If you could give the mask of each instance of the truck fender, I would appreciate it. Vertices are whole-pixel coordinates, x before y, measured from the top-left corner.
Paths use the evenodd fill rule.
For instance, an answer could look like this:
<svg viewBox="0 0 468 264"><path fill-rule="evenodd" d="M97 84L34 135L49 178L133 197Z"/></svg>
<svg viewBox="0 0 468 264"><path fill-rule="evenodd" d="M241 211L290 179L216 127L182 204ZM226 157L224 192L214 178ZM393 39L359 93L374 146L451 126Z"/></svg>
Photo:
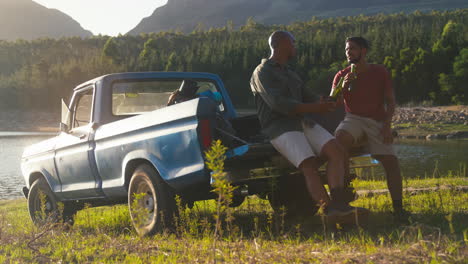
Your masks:
<svg viewBox="0 0 468 264"><path fill-rule="evenodd" d="M143 163L148 163L152 165L156 170L161 177L162 180L166 182L164 175L167 175L167 171L164 166L156 156L152 154L145 150L135 150L128 153L123 160L122 165L122 179L126 187L130 183L130 178L137 166Z"/></svg>
<svg viewBox="0 0 468 264"><path fill-rule="evenodd" d="M29 173L28 182L28 193L32 184L38 179L42 177L44 178L51 189L54 193L60 192L60 184L58 183L54 184L55 181L54 181L52 176L47 170L43 169Z"/></svg>

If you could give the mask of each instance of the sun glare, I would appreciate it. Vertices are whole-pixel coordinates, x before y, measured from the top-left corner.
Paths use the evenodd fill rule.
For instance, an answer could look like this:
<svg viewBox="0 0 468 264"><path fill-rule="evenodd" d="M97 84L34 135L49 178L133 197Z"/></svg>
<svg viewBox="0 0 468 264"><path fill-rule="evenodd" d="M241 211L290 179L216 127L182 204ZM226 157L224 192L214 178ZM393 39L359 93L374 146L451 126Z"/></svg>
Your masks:
<svg viewBox="0 0 468 264"><path fill-rule="evenodd" d="M72 17L85 29L89 30L94 34L110 35L113 36L126 33L135 27L143 18L151 15L157 7L167 3L167 0L141 0L137 1L121 0L69 0L65 1L61 0L32 0L38 3L49 8L57 9Z"/></svg>

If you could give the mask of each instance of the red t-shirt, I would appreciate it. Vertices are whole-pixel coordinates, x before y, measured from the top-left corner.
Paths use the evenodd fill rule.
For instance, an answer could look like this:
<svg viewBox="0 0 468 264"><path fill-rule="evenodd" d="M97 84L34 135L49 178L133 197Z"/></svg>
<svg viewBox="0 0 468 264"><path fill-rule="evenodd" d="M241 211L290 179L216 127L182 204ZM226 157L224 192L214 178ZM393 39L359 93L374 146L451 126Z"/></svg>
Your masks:
<svg viewBox="0 0 468 264"><path fill-rule="evenodd" d="M345 108L346 112L360 116L370 118L379 121L383 121L385 118L385 109L384 98L393 94L392 82L389 74L383 65L372 64L368 64L368 70L365 72L359 73L356 80L351 83L352 88L350 92L348 89L343 89L343 93ZM336 73L333 83L333 88L337 85L341 77L345 77L348 72L350 72L351 67L350 66Z"/></svg>

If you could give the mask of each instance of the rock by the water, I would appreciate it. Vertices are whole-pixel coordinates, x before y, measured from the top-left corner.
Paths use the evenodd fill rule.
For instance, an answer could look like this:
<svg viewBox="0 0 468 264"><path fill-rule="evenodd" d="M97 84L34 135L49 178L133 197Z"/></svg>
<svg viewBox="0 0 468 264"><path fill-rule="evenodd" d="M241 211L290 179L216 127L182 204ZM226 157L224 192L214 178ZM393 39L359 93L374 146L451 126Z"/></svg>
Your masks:
<svg viewBox="0 0 468 264"><path fill-rule="evenodd" d="M459 139L468 138L468 131L457 131L457 132L449 134L448 136L447 134L447 139Z"/></svg>
<svg viewBox="0 0 468 264"><path fill-rule="evenodd" d="M446 136L445 135L437 134L431 134L426 136L426 140L444 139L446 139Z"/></svg>

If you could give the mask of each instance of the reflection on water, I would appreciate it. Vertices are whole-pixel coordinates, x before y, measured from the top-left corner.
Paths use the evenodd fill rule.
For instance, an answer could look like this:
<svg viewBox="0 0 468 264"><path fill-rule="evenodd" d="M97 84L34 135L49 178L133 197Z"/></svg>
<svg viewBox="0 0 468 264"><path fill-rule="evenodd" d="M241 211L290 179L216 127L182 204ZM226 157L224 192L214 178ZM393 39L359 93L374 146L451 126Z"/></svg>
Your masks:
<svg viewBox="0 0 468 264"><path fill-rule="evenodd" d="M51 137L50 135L42 136L26 137L22 135L9 133L6 137L4 133L0 139L0 159L2 166L0 170L0 199L10 199L23 197L21 189L25 186L20 167L21 156L24 148L29 145Z"/></svg>
<svg viewBox="0 0 468 264"><path fill-rule="evenodd" d="M459 174L465 167L465 175L460 175L466 177L466 168L468 165L468 140L436 140L432 141L410 140L399 140L395 146L402 166L402 170L405 176L410 177L417 177L432 176L435 172L435 177L438 174L446 175L450 173L455 174Z"/></svg>
<svg viewBox="0 0 468 264"><path fill-rule="evenodd" d="M418 140L400 139L395 142L395 148L400 164L403 178L414 178L437 177L444 176L451 174L463 177L467 177L468 155L468 140L436 140L432 141ZM373 170L364 171L363 175L368 178L375 179L384 179L384 171L381 166Z"/></svg>
<svg viewBox="0 0 468 264"><path fill-rule="evenodd" d="M34 137L44 137L49 136L51 137L56 135L58 133L50 132L8 132L0 131L0 137L27 137L25 136Z"/></svg>
<svg viewBox="0 0 468 264"><path fill-rule="evenodd" d="M461 165L468 166L468 140L456 141L448 141L444 140L436 141L406 140L398 140L395 145L396 150L401 164L403 176L407 178L422 177L427 176L431 177L437 166L439 172L436 176L448 174L450 170L457 175ZM24 147L48 138L51 136L36 136L0 137L0 160L3 166L0 172L0 199L11 199L23 197L21 191L24 184L24 180L21 174L20 165L21 155L23 151ZM379 167L372 176L379 178L383 177L383 172Z"/></svg>

